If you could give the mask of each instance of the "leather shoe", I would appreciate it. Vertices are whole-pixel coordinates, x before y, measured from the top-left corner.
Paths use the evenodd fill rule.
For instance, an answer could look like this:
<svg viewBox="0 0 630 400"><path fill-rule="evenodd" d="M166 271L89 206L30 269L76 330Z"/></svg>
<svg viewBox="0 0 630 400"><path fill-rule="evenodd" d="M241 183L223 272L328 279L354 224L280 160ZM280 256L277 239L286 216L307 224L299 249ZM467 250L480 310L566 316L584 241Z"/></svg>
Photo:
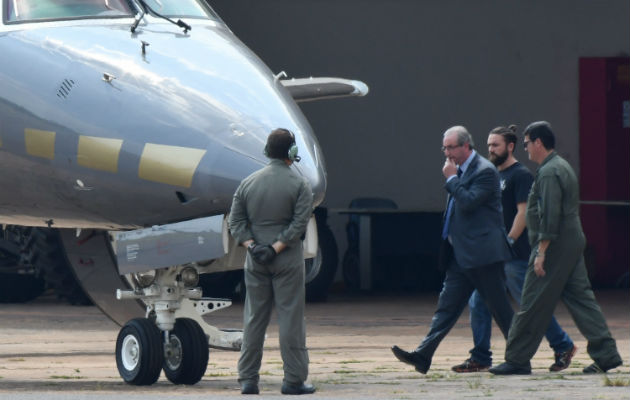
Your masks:
<svg viewBox="0 0 630 400"><path fill-rule="evenodd" d="M400 361L407 364L414 366L417 371L423 374L426 374L429 368L426 364L427 364L425 358L415 351L411 352L405 351L398 347L399 346L394 345L391 349L396 358Z"/></svg>
<svg viewBox="0 0 630 400"><path fill-rule="evenodd" d="M281 393L287 395L297 395L310 394L315 393L316 389L313 385L309 384L305 384L303 383L300 385L286 383L282 383Z"/></svg>
<svg viewBox="0 0 630 400"><path fill-rule="evenodd" d="M257 384L253 383L243 383L241 386L241 394L259 394L259 389Z"/></svg>
<svg viewBox="0 0 630 400"><path fill-rule="evenodd" d="M600 365L596 362L588 366L583 369L583 373L588 374L601 373L605 373L609 370L617 367L623 364L621 360L616 360L616 361L610 364L611 365L604 366Z"/></svg>
<svg viewBox="0 0 630 400"><path fill-rule="evenodd" d="M520 366L506 362L505 362L497 366L490 368L488 371L496 375L527 375L531 374L531 365L524 366Z"/></svg>

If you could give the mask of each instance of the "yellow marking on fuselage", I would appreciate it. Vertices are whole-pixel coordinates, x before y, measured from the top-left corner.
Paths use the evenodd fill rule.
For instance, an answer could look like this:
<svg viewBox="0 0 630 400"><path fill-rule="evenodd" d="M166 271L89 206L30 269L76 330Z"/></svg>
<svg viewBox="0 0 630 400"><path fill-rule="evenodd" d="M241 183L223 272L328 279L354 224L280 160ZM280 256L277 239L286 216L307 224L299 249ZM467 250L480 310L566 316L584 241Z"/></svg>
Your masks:
<svg viewBox="0 0 630 400"><path fill-rule="evenodd" d="M191 187L193 176L202 158L205 154L206 150L194 148L164 145L146 143L140 161L138 176L143 179L183 187Z"/></svg>
<svg viewBox="0 0 630 400"><path fill-rule="evenodd" d="M55 148L55 140L56 132L25 128L24 131L25 145L27 154L38 157L54 160Z"/></svg>
<svg viewBox="0 0 630 400"><path fill-rule="evenodd" d="M119 155L123 142L121 139L113 139L100 137L86 136L81 135L78 142L77 163L82 166L93 169L116 173L118 170L118 163Z"/></svg>

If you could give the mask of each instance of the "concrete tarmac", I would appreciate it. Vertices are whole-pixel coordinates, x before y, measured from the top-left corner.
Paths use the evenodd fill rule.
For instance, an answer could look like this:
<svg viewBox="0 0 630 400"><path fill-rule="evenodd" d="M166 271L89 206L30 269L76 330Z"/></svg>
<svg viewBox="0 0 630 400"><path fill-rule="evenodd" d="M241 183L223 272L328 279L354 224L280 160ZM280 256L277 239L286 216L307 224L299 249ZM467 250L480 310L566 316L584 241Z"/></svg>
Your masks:
<svg viewBox="0 0 630 400"><path fill-rule="evenodd" d="M630 294L627 290L597 291L597 297L624 360L624 365L606 374L583 375L581 369L592 362L586 352L586 344L563 305L558 306L556 317L579 348L570 369L552 374L547 369L553 362L553 353L544 340L532 362L533 375L497 377L488 373L456 374L449 368L467 359L472 340L466 311L438 349L428 375L422 375L393 358L390 347L395 344L409 350L415 348L426 333L436 305L437 293L406 295L402 294L332 295L328 302L307 304L307 341L311 363L309 379L319 391L309 399L446 399L488 397L499 399L630 399ZM157 383L147 388L126 385L118 375L114 355L115 342L119 327L102 315L97 308L69 306L45 296L27 304L0 304L0 400L79 399L105 400L123 397L127 400L146 399L220 399L240 396L236 367L238 353L211 349L208 369L202 381L192 386L174 386L162 375ZM278 332L274 317L268 331L261 371L260 394L266 398L278 398L283 374L278 342ZM220 328L242 328L242 303L208 315L208 322ZM502 361L506 342L494 325L492 345L496 364Z"/></svg>

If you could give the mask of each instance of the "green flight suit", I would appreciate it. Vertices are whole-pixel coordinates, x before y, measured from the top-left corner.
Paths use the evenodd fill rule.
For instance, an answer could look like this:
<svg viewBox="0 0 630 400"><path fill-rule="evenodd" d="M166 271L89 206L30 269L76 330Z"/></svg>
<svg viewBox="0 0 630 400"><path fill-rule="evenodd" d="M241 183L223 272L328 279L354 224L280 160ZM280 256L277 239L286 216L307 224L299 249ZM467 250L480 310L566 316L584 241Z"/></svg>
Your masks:
<svg viewBox="0 0 630 400"><path fill-rule="evenodd" d="M583 233L579 216L579 195L577 179L573 170L567 162L554 151L539 166L527 202L526 224L532 251L522 293L521 310L515 315L508 337L505 358L506 362L521 366L529 365L530 360L535 354L548 326L557 303L562 298L578 328L588 342L587 350L592 359L600 366L609 366L619 364L621 359L600 308L597 303L588 278L583 256L586 241ZM543 266L546 273L544 277L536 276L533 265L540 240L550 240Z"/></svg>
<svg viewBox="0 0 630 400"><path fill-rule="evenodd" d="M309 358L306 347L304 311L305 291L302 238L311 215L313 202L311 187L306 179L296 173L282 160L272 159L268 165L243 180L234 194L229 220L230 232L240 244L252 238L257 244L272 244L279 240L287 245L286 249L278 254L270 265L259 265L247 254L244 268L245 274L246 297L244 311L244 332L238 368L240 383L258 383L265 333L274 303L278 314L280 348L284 366L284 381L290 384L299 385L307 379Z"/></svg>

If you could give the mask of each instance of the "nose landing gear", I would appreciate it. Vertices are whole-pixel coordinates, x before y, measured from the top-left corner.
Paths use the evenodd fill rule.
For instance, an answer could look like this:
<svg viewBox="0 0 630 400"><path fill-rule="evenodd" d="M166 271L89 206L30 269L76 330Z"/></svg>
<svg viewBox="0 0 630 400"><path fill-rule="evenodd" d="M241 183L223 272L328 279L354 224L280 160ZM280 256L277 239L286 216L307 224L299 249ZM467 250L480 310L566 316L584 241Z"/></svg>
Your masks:
<svg viewBox="0 0 630 400"><path fill-rule="evenodd" d="M127 322L119 333L116 345L116 359L118 371L125 382L135 385L151 385L157 381L162 368L168 380L175 384L184 384L191 385L200 381L206 371L209 355L209 340L199 323L192 318L176 318L176 314L189 299L197 300L196 304L204 305L211 304L213 310L229 306L230 302L222 299L201 299L201 289L186 287L181 278L182 266L156 270L155 280L147 287L138 287L133 290L117 290L117 299L141 299L147 306L147 318L136 318Z"/></svg>

